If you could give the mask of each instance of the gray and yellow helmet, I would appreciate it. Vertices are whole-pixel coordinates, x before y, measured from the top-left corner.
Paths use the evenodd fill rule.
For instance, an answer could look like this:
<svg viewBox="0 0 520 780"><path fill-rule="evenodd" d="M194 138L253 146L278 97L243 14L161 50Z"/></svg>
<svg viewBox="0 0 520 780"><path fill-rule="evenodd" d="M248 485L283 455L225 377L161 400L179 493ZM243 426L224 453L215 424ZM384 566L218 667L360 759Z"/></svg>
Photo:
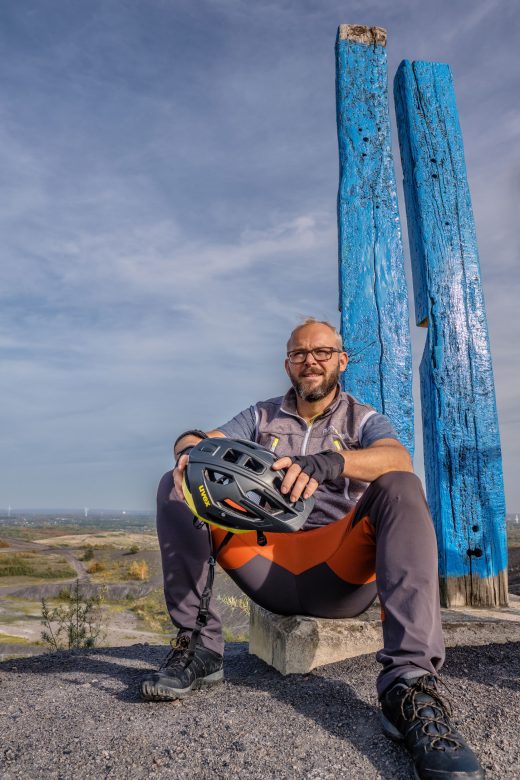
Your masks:
<svg viewBox="0 0 520 780"><path fill-rule="evenodd" d="M193 513L204 522L223 528L234 533L256 532L294 532L302 528L314 506L314 499L291 501L279 491L285 474L285 470L273 471L271 467L277 457L260 445L249 441L224 438L208 438L199 442L189 453L189 459L184 475L182 487L186 501Z"/></svg>

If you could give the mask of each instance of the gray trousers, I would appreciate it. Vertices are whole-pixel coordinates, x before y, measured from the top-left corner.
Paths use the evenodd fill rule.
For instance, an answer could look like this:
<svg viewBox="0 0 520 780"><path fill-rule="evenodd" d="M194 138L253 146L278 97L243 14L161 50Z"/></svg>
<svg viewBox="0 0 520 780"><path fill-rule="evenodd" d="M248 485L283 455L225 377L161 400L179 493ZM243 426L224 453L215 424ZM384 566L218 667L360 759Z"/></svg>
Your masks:
<svg viewBox="0 0 520 780"><path fill-rule="evenodd" d="M344 539L345 556L356 556L349 539L363 540L360 555L372 555L376 581L358 584L336 576L326 562L296 575L259 555L244 565L226 571L248 596L265 608L283 614L304 614L325 617L350 617L364 611L379 594L383 613L383 648L376 656L382 667L377 683L379 697L397 677L415 677L428 673L435 674L443 665L445 654L439 607L436 537L420 481L415 475L405 472L390 472L371 483L358 503ZM191 631L195 623L201 594L206 581L210 544L208 531L203 523L194 524L191 512L184 503L170 498L173 482L171 472L167 472L160 481L157 498L157 528L162 558L165 600L173 623L181 631ZM219 653L223 653L221 622L212 598L207 624L201 635L203 645ZM360 533L357 523L364 523L370 534Z"/></svg>

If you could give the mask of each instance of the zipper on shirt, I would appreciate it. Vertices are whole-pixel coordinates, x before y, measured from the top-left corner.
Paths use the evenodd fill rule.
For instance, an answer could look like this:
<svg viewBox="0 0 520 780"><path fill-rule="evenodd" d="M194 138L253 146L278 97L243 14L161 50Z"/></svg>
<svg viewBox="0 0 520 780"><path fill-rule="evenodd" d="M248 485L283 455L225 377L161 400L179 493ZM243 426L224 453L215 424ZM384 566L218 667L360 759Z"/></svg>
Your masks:
<svg viewBox="0 0 520 780"><path fill-rule="evenodd" d="M302 444L301 455L305 455L306 453L306 449L308 441L313 424L315 420L316 419L322 415L315 415L317 416L313 417L307 425L307 430Z"/></svg>

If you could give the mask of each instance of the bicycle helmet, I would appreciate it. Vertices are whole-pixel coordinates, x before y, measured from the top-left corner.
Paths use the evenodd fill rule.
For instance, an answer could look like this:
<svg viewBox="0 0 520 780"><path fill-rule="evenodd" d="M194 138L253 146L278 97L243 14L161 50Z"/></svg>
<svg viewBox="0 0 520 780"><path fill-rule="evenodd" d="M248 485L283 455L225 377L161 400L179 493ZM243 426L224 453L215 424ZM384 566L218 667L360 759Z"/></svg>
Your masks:
<svg viewBox="0 0 520 780"><path fill-rule="evenodd" d="M260 445L251 441L222 438L208 438L198 443L190 452L183 479L183 490L186 501L193 513L204 522L218 526L234 533L257 532L288 532L300 530L314 507L314 498L292 502L279 491L286 471L273 471L271 467L278 457Z"/></svg>

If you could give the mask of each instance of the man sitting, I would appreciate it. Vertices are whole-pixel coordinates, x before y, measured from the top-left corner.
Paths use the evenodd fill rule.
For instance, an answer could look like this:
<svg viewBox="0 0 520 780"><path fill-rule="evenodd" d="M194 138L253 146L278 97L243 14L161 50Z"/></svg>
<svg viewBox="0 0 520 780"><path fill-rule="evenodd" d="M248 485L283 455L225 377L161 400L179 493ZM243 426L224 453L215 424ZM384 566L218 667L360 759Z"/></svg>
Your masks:
<svg viewBox="0 0 520 780"><path fill-rule="evenodd" d="M411 458L387 418L340 389L339 378L349 363L338 333L329 323L308 319L294 329L288 341L285 368L293 387L282 397L258 403L206 435L192 431L180 436L175 445L176 467L161 478L157 500L157 525L162 557L166 604L179 635L159 671L146 675L140 687L145 700L172 700L223 679L223 641L219 616L211 605L194 654L187 652L206 579L206 566L210 553L210 540L205 525L196 522L183 499L182 481L191 448L205 436L253 440L279 456L271 468L285 471L281 491L293 501L314 496L316 504L300 534L269 534L268 545L259 547L255 534L237 534L218 556L219 563L248 596L267 609L282 614L301 614L322 617L352 617L364 611L378 594L381 603L384 647L376 656L382 667L377 682L384 732L393 739L403 740L414 758L418 778L484 778L478 760L449 720L449 710L437 690L437 677L445 657L439 605L436 537L421 484L413 472ZM223 531L211 531L218 543Z"/></svg>

